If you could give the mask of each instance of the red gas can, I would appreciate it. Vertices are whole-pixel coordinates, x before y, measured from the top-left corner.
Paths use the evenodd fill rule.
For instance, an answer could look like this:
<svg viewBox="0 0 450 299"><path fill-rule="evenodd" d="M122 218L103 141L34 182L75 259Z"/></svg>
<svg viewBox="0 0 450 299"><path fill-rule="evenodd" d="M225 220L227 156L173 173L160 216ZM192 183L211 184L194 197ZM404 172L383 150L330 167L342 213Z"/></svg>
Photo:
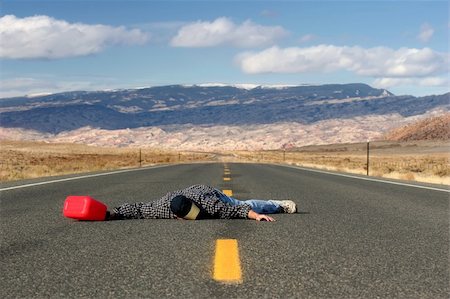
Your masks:
<svg viewBox="0 0 450 299"><path fill-rule="evenodd" d="M107 206L101 202L98 201L88 196L68 196L65 201L64 205L63 214L66 217L81 220L101 221L105 220L106 216Z"/></svg>

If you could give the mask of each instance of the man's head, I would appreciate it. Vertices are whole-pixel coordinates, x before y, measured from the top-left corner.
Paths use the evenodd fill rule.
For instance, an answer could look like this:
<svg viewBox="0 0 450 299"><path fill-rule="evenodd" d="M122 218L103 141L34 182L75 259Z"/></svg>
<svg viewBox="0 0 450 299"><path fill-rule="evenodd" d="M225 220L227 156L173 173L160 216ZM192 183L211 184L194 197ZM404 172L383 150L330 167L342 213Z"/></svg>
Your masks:
<svg viewBox="0 0 450 299"><path fill-rule="evenodd" d="M182 195L177 195L179 196L174 197L171 202L170 207L172 211L177 217L186 219L191 220L200 219L199 214L200 214L200 210L199 208L193 201L186 197Z"/></svg>

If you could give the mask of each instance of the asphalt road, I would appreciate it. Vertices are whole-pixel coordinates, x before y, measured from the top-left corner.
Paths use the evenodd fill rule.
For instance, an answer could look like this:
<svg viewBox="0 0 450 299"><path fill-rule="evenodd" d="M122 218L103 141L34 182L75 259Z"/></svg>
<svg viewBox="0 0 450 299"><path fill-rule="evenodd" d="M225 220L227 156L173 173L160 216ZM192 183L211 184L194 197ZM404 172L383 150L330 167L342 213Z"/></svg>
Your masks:
<svg viewBox="0 0 450 299"><path fill-rule="evenodd" d="M423 298L449 298L449 192L352 178L273 165L249 164L229 164L231 181L223 182L224 165L219 163L171 166L92 177L1 191L1 294L3 298L81 297L156 298ZM299 214L276 214L274 223L245 220L211 220L193 221L171 220L135 220L100 222L79 222L62 217L63 203L67 195L90 195L111 207L125 202L148 201L159 198L167 192L200 183L231 190L236 198L292 199L299 205ZM243 280L240 284L222 284L212 279L215 240L229 238L238 240Z"/></svg>

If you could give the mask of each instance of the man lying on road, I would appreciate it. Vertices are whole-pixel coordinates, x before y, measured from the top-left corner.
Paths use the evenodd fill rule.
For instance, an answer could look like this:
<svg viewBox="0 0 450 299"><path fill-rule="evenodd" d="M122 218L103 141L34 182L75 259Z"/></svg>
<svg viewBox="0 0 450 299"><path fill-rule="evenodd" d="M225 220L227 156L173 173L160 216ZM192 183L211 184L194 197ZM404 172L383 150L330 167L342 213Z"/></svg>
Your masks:
<svg viewBox="0 0 450 299"><path fill-rule="evenodd" d="M285 213L296 213L296 204L290 200L259 200L255 199L251 200L241 201L226 195L220 191L212 187L203 185L195 185L184 189L172 192L170 192L161 198L152 202L144 203L124 204L107 212L106 220L133 219L147 218L148 219L175 219L179 218L192 220L199 219L234 219L238 218L247 219L251 219L259 221L276 221L271 217L264 214Z"/></svg>

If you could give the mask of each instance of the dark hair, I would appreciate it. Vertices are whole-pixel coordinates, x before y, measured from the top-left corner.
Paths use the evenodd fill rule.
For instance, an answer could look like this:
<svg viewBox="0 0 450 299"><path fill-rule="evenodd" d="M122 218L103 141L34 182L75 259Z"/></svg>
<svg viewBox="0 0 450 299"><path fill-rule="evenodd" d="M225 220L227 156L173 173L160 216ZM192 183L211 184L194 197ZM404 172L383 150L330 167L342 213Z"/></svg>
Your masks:
<svg viewBox="0 0 450 299"><path fill-rule="evenodd" d="M190 199L182 195L177 195L179 196L176 196L171 200L170 207L173 213L177 216L181 218L185 217L189 212L193 203Z"/></svg>

